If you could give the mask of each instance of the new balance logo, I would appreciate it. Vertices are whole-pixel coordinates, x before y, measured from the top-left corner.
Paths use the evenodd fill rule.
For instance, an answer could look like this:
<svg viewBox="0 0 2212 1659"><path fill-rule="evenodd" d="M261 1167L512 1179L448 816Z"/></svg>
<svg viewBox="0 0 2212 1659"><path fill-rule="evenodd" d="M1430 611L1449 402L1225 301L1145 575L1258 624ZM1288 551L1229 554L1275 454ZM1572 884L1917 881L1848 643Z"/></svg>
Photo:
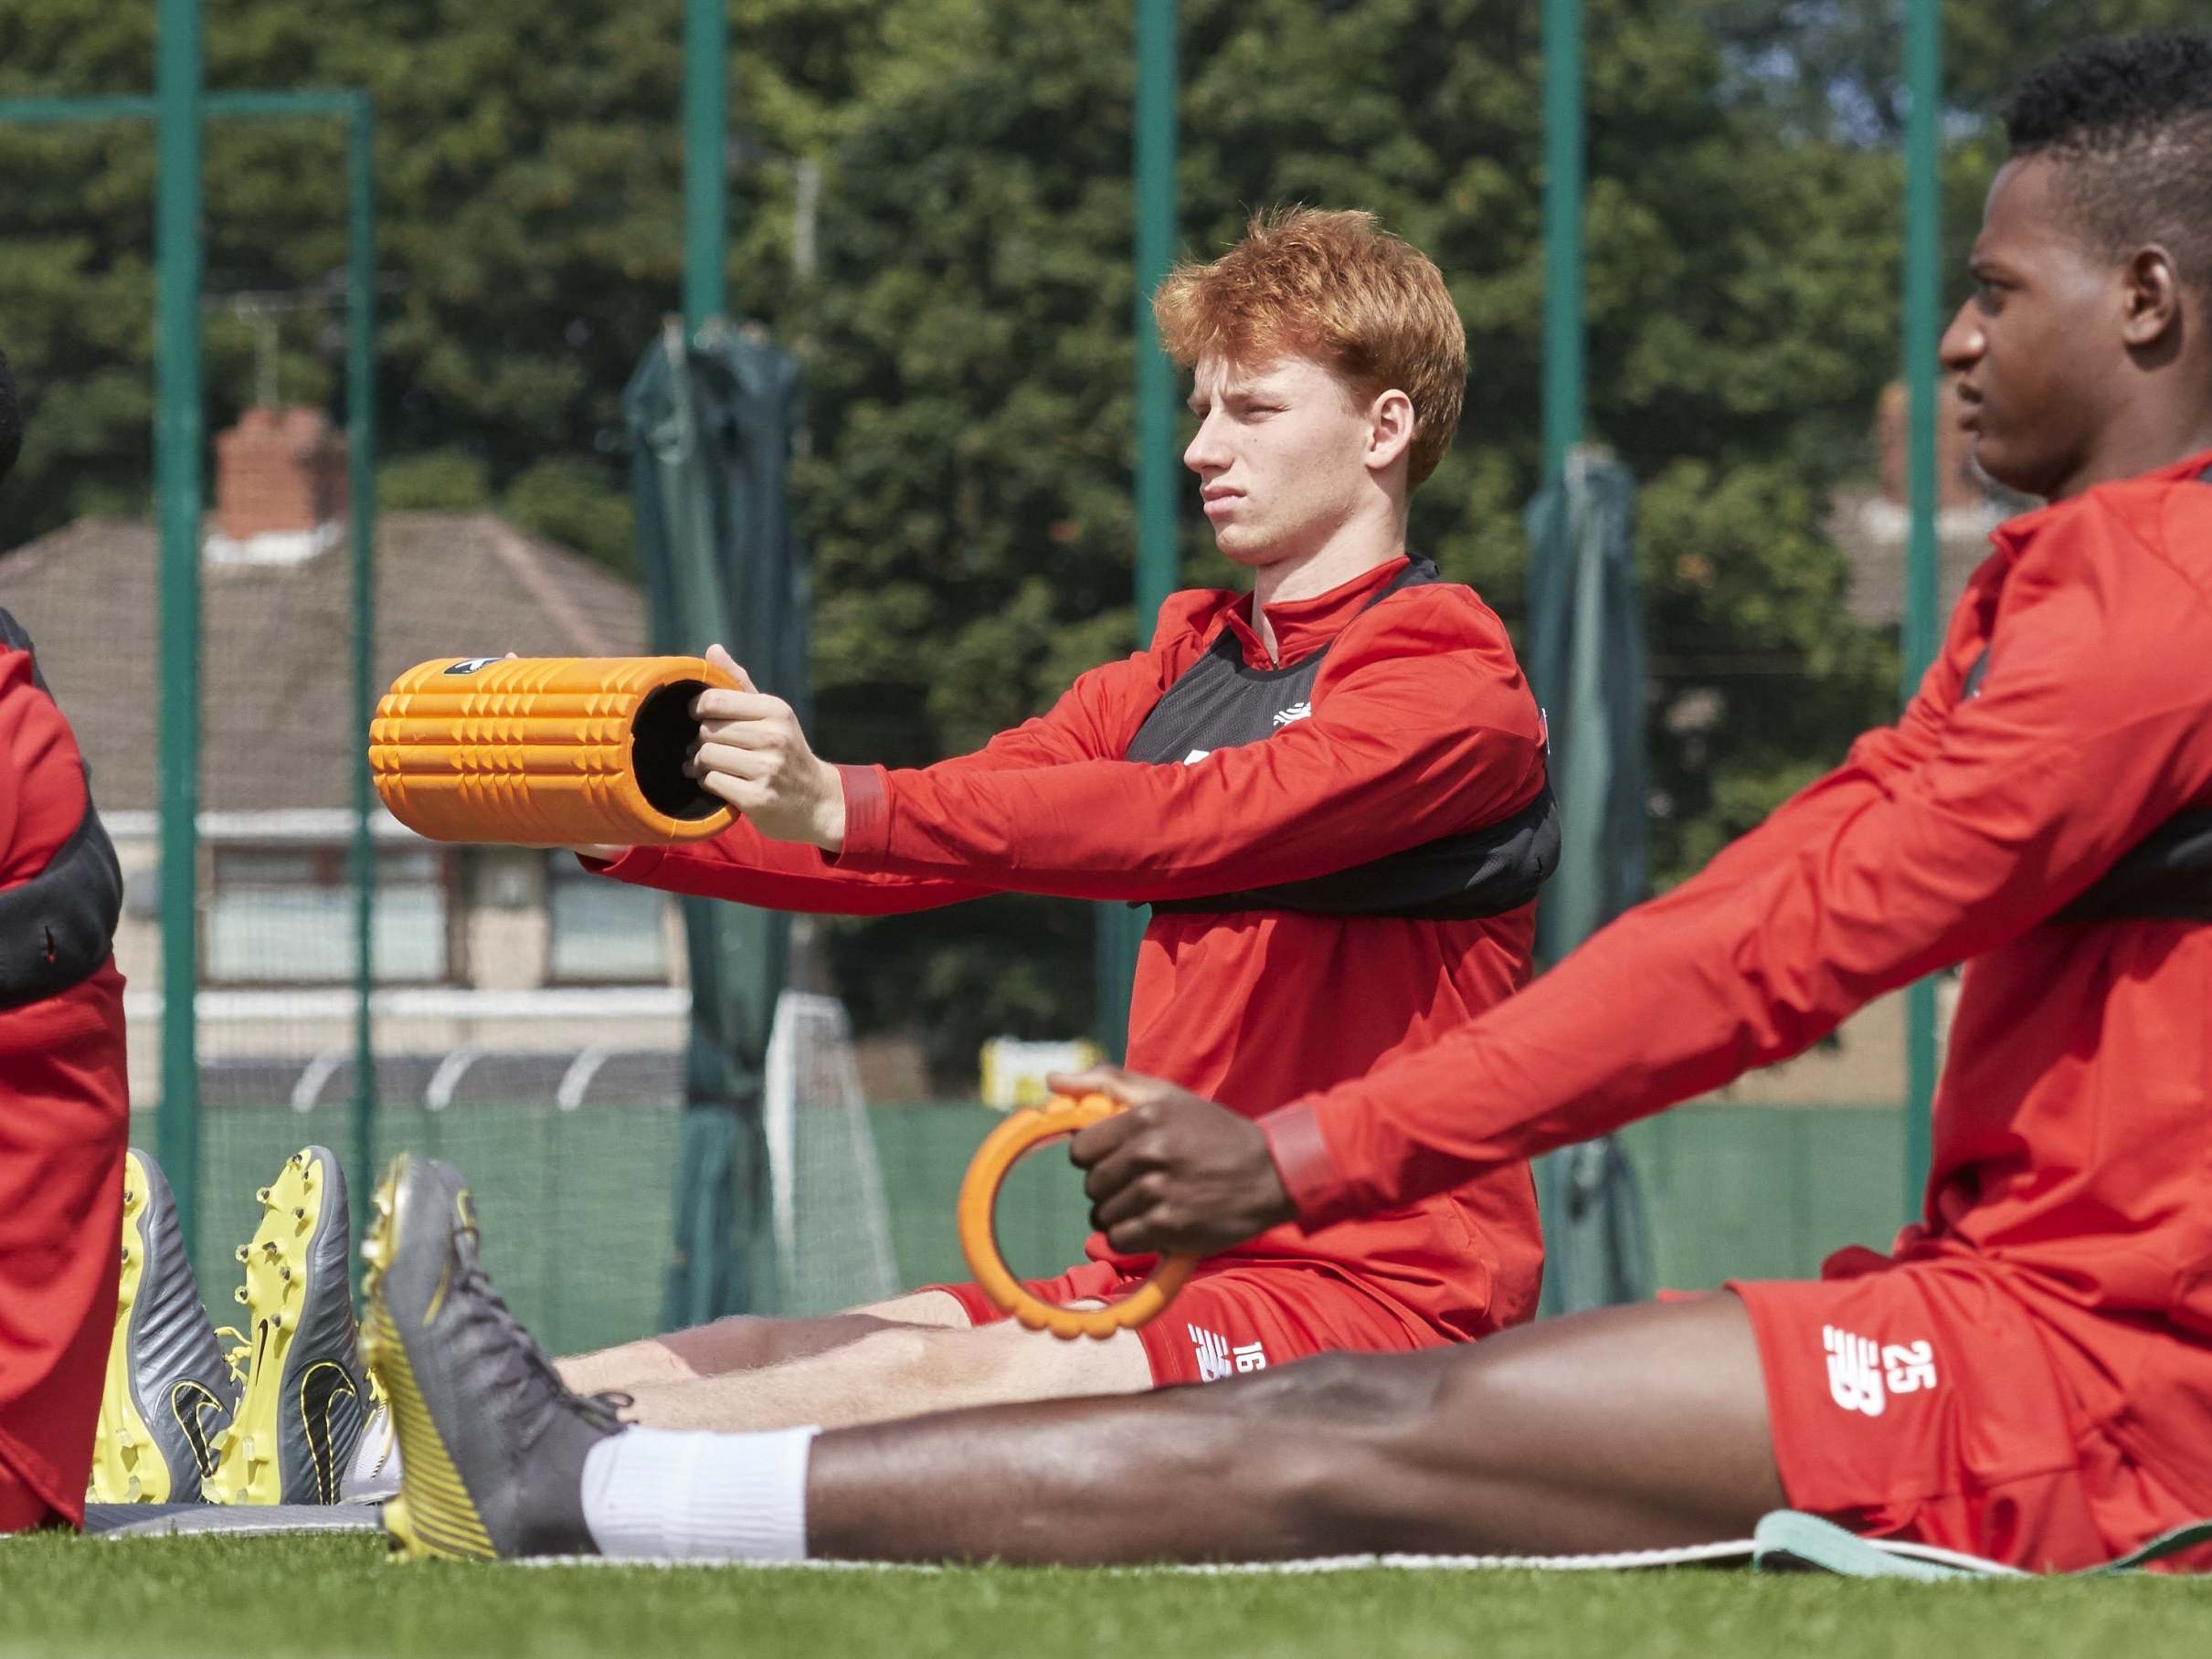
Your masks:
<svg viewBox="0 0 2212 1659"><path fill-rule="evenodd" d="M1200 1381L1210 1382L1235 1374L1250 1372L1267 1368L1263 1342L1256 1340L1233 1348L1222 1336L1190 1324L1186 1327L1194 1345Z"/></svg>
<svg viewBox="0 0 2212 1659"><path fill-rule="evenodd" d="M1877 1418L1884 1413L1889 1396L1910 1394L1935 1388L1939 1382L1931 1343L1923 1339L1905 1344L1882 1345L1833 1326L1823 1326L1823 1342L1832 1400L1841 1409Z"/></svg>
<svg viewBox="0 0 2212 1659"><path fill-rule="evenodd" d="M1272 725L1278 729L1311 716L1312 711L1310 701L1301 701L1275 713L1272 717Z"/></svg>

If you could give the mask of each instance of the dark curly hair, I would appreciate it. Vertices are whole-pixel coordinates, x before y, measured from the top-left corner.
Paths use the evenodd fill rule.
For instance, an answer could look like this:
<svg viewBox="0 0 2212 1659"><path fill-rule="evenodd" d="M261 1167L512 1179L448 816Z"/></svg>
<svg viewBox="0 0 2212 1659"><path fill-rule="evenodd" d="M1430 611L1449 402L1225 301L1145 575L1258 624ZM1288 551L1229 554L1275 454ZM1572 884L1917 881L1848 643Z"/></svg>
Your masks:
<svg viewBox="0 0 2212 1659"><path fill-rule="evenodd" d="M19 454L22 435L20 417L15 384L5 354L0 354L0 479L5 479Z"/></svg>
<svg viewBox="0 0 2212 1659"><path fill-rule="evenodd" d="M2177 259L2184 280L2201 292L2212 294L2212 35L2173 32L2083 43L2032 72L2020 86L2005 119L2014 157L2049 156L2059 164L2055 182L2061 208L2088 245L2118 259L2147 243L2161 244Z"/></svg>

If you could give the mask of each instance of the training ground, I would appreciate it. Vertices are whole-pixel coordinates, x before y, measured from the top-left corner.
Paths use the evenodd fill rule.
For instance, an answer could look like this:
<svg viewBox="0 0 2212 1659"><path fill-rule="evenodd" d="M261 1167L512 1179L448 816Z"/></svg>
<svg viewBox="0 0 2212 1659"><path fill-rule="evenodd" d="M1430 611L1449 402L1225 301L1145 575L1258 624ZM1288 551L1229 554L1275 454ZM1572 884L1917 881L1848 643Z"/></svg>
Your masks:
<svg viewBox="0 0 2212 1659"><path fill-rule="evenodd" d="M598 1654L704 1659L709 1655L884 1655L888 1659L1065 1659L1093 1654L1144 1659L1224 1659L1227 1655L1612 1658L1635 1654L1699 1659L2146 1659L2212 1650L2212 1582L2181 1580L1918 1584L1693 1569L1636 1574L1369 1570L1298 1576L1079 1570L528 1567L390 1563L373 1537L101 1540L48 1535L0 1541L0 1655L131 1655L134 1659L391 1654L455 1659Z"/></svg>

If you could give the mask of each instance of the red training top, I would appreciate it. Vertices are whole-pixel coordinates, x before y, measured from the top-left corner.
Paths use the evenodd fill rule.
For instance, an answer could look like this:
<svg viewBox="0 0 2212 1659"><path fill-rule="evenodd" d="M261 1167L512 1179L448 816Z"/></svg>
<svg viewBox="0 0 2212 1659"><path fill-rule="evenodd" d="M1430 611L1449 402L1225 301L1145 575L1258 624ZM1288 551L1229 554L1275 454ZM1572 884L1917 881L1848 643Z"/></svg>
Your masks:
<svg viewBox="0 0 2212 1659"><path fill-rule="evenodd" d="M1494 821L1534 799L1545 779L1541 724L1501 622L1467 587L1417 586L1360 608L1405 566L1401 558L1316 597L1268 610L1285 664L1330 646L1312 691L1312 713L1259 743L1221 749L1200 765L1147 765L1120 758L1159 698L1228 629L1254 667L1269 661L1248 620L1247 596L1211 589L1170 596L1150 649L1083 675L1052 709L969 755L919 770L846 767L847 840L834 861L808 845L768 843L743 822L710 842L634 850L604 870L619 880L787 910L872 914L910 911L1006 890L1119 901L1182 897L1313 877ZM1529 971L1533 905L1490 919L1445 922L1249 911L1156 913L1140 948L1132 999L1127 1063L1255 1116L1425 1043L1515 991ZM1516 1163L1314 1231L1278 1227L1231 1254L1318 1264L1387 1296L1422 1327L1448 1337L1472 1337L1534 1313L1542 1255L1530 1176ZM1118 1259L1095 1236L1092 1257Z"/></svg>
<svg viewBox="0 0 2212 1659"><path fill-rule="evenodd" d="M2212 800L2212 485L2196 481L2210 453L2030 513L2002 526L1953 615L1944 649L1899 724L1861 737L1844 766L1805 789L1679 889L1626 914L1518 998L1413 1056L1284 1109L1266 1122L1280 1169L1310 1225L1393 1206L1619 1125L1803 1050L1867 1000L1950 963L1968 962L1934 1113L1934 1151L1923 1219L1898 1238L1897 1255L1977 1263L2048 1319L2095 1424L2186 1494L2212 1495L2212 926L2177 920L2048 921L2169 816ZM1863 1271L1868 1252L1852 1252L1830 1271Z"/></svg>

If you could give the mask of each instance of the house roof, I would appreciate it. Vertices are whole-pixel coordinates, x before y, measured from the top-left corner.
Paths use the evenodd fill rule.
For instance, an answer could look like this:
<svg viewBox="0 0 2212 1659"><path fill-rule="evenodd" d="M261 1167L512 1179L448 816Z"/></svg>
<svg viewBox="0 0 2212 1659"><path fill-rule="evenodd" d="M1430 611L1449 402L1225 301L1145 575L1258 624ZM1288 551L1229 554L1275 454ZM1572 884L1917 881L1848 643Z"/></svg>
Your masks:
<svg viewBox="0 0 2212 1659"><path fill-rule="evenodd" d="M350 807L355 766L366 734L356 730L351 708L351 573L344 540L297 564L202 565L202 809L237 811ZM375 685L379 692L406 669L429 659L464 655L639 655L648 648L642 594L577 555L524 534L490 513L397 512L380 518L376 548ZM155 529L143 523L90 519L0 556L0 600L33 636L42 673L70 720L92 772L94 798L110 811L157 806L158 590Z"/></svg>
<svg viewBox="0 0 2212 1659"><path fill-rule="evenodd" d="M1899 624L1903 614L1910 523L1910 509L1878 488L1840 489L1834 496L1826 528L1847 558L1851 576L1848 597L1849 611L1860 621L1879 626ZM1938 618L1947 617L1973 572L1990 553L1989 534L2010 514L2010 502L1993 496L1972 503L1947 505L1938 514Z"/></svg>

